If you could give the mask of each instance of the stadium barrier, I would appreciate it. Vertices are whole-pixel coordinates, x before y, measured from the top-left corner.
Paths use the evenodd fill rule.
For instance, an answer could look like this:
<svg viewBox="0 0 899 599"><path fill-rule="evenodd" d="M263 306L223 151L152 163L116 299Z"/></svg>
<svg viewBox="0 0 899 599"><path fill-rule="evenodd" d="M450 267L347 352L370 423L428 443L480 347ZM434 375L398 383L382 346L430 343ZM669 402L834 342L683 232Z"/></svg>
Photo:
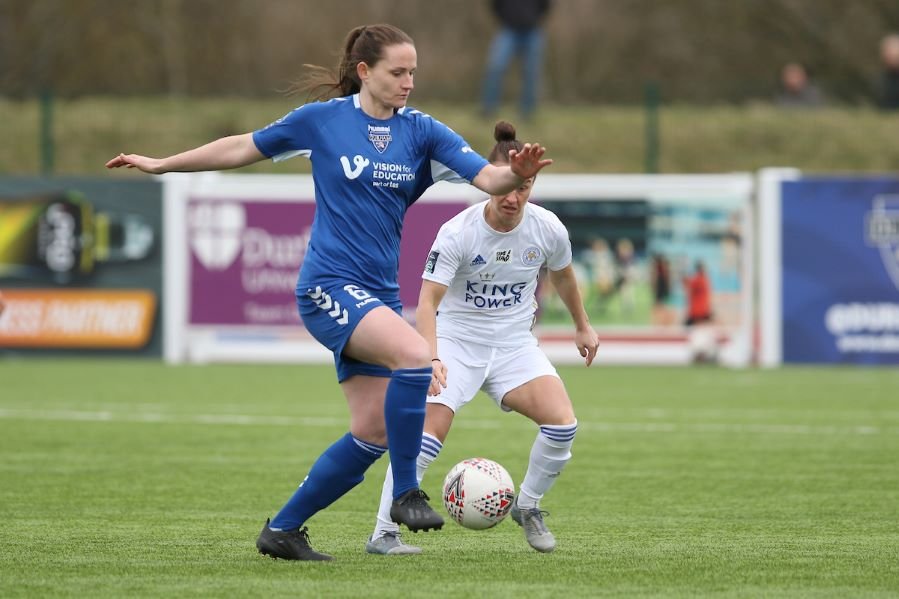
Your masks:
<svg viewBox="0 0 899 599"><path fill-rule="evenodd" d="M759 175L761 364L770 367L794 363L899 364L899 177L894 175L828 176L805 175L794 169L765 169Z"/></svg>
<svg viewBox="0 0 899 599"><path fill-rule="evenodd" d="M5 352L26 355L51 352L61 356L107 355L115 353L158 358L162 352L160 317L162 288L161 240L163 236L162 186L155 180L112 180L108 178L0 176L0 286L6 307L0 314L0 346Z"/></svg>
<svg viewBox="0 0 899 599"><path fill-rule="evenodd" d="M576 268L587 310L601 340L601 363L684 364L712 360L735 366L747 366L753 361L753 211L754 177L750 174L721 175L541 175L531 199L556 213L569 229ZM304 330L293 301L298 264L302 263L314 215L314 193L311 175L181 174L163 175L165 234L164 356L168 362L251 361L328 362L332 357ZM486 197L472 186L441 183L428 190L409 210L404 227L399 278L405 315L413 316L423 265L439 226L462 209ZM540 285L541 306L535 331L545 351L555 363L580 363L568 315L549 285ZM682 280L699 260L706 266L712 289L713 322L687 328L683 324L686 301ZM655 268L663 258L667 268L660 273Z"/></svg>

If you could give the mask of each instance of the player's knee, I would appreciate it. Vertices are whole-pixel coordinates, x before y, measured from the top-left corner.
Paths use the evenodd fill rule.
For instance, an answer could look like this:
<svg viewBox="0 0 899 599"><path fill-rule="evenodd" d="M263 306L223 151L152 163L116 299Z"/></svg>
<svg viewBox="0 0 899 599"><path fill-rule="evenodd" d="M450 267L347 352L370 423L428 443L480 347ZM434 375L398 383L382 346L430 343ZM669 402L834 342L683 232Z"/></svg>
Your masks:
<svg viewBox="0 0 899 599"><path fill-rule="evenodd" d="M546 425L567 427L576 426L577 420L571 403L566 401L562 404L557 405L546 413L544 415L537 424L541 426Z"/></svg>
<svg viewBox="0 0 899 599"><path fill-rule="evenodd" d="M543 425L539 426L540 434L544 439L544 442L550 446L566 450L571 447L577 432L577 420L569 424L547 425Z"/></svg>
<svg viewBox="0 0 899 599"><path fill-rule="evenodd" d="M355 425L351 422L350 432L354 437L362 441L376 445L383 446L387 446L387 440L386 427L370 426L363 424Z"/></svg>
<svg viewBox="0 0 899 599"><path fill-rule="evenodd" d="M350 426L350 433L359 440L378 445L386 445L387 439L386 425L383 416L383 407L380 412L364 411L351 411Z"/></svg>
<svg viewBox="0 0 899 599"><path fill-rule="evenodd" d="M431 361L430 350L427 342L420 335L406 343L398 344L391 357L389 366L392 370L416 368L424 368L431 365Z"/></svg>

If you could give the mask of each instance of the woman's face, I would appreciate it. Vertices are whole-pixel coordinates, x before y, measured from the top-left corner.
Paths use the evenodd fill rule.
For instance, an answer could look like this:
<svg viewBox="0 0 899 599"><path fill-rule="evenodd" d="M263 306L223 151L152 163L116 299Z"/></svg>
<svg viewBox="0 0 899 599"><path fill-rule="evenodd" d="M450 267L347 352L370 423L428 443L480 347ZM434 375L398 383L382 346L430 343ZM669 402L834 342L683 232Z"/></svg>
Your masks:
<svg viewBox="0 0 899 599"><path fill-rule="evenodd" d="M392 109L400 108L406 105L408 98L414 86L414 74L417 67L417 55L414 45L403 43L384 47L383 56L374 66L370 66L365 63L360 63L357 71L363 86L375 102L383 106Z"/></svg>
<svg viewBox="0 0 899 599"><path fill-rule="evenodd" d="M518 188L507 194L502 196L490 195L490 210L492 214L503 228L508 229L514 228L521 220L525 206L529 198L534 181L533 177L525 180Z"/></svg>

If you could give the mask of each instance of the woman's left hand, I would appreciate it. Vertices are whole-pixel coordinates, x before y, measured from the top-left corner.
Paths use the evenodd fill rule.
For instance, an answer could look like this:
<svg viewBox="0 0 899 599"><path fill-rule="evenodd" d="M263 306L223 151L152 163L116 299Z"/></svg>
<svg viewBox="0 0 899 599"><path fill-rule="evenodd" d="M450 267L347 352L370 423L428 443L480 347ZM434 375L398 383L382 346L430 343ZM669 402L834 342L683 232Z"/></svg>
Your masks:
<svg viewBox="0 0 899 599"><path fill-rule="evenodd" d="M581 356L585 358L585 365L590 366L597 352L599 344L599 339L597 333L590 326L587 329L576 331L575 342Z"/></svg>
<svg viewBox="0 0 899 599"><path fill-rule="evenodd" d="M442 361L436 358L432 363L432 376L428 392L428 396L436 396L441 393L442 389L446 387L446 380L447 370Z"/></svg>
<svg viewBox="0 0 899 599"><path fill-rule="evenodd" d="M535 176L544 167L553 163L552 159L543 159L546 149L538 143L533 144L525 143L521 151L514 150L510 150L509 155L509 162L510 168L514 174L523 179L527 179Z"/></svg>

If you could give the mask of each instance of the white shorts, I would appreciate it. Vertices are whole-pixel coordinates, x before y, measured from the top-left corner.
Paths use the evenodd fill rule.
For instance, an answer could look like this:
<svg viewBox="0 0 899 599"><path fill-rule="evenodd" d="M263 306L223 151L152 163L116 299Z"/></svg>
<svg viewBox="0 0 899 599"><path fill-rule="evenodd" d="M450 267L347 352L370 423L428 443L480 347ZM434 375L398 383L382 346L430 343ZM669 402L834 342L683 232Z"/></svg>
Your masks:
<svg viewBox="0 0 899 599"><path fill-rule="evenodd" d="M500 348L470 343L464 343L454 339L439 337L437 341L439 356L447 370L447 385L438 396L427 396L427 402L445 405L455 412L474 398L479 390L483 390L503 411L512 411L501 403L504 397L509 391L541 376L558 376L556 370L537 344L516 347Z"/></svg>

